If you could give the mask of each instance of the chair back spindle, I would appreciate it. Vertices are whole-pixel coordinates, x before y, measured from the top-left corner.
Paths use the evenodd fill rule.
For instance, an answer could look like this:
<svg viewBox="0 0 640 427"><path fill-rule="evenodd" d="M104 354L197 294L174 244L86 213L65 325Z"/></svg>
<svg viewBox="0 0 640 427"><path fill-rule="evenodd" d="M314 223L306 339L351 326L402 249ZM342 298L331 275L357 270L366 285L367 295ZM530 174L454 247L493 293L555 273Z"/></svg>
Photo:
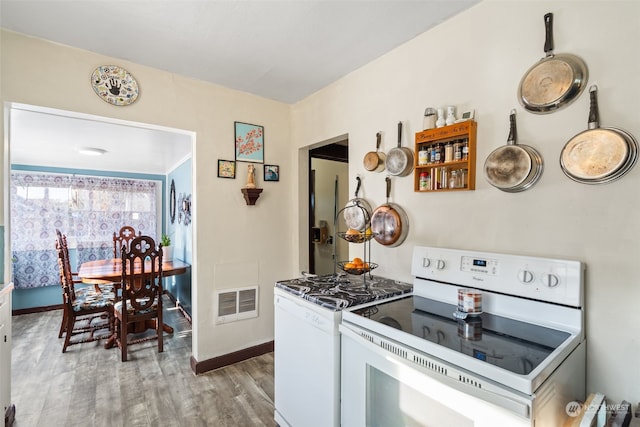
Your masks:
<svg viewBox="0 0 640 427"><path fill-rule="evenodd" d="M131 241L142 234L140 232L136 233L135 229L131 226L122 226L118 232L119 233L113 232L113 258L119 258L122 252L121 249L125 245L128 251Z"/></svg>

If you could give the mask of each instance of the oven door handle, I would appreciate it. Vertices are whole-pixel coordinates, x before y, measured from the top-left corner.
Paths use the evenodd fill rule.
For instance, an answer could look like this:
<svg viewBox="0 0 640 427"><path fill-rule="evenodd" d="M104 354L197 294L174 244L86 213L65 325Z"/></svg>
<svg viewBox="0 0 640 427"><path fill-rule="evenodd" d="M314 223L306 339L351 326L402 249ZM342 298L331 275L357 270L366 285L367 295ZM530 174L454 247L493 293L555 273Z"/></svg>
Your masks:
<svg viewBox="0 0 640 427"><path fill-rule="evenodd" d="M434 371L412 362L412 353L422 358L425 356L397 346L394 342L386 340L382 341L390 348L401 348L401 351L387 351L375 341L383 339L373 334L364 332L365 336L360 335L357 330L351 329L351 325L347 326L341 324L338 329L342 335L354 340L360 345L386 359L392 359L399 363L409 364L413 368L426 375L454 389L465 393L508 410L526 419L531 419L531 397L516 391L509 392L486 381L482 381L482 388L462 382L457 378L468 378L469 374L433 356L428 356L429 361L447 368L444 370ZM523 400L517 400L513 397L521 397ZM505 395L507 393L512 396Z"/></svg>

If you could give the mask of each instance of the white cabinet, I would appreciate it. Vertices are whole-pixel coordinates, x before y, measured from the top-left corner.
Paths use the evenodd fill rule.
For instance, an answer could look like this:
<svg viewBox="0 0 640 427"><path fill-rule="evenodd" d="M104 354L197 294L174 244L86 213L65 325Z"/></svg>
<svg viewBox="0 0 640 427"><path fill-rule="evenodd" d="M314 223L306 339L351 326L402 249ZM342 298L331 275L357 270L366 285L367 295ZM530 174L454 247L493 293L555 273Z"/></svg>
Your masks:
<svg viewBox="0 0 640 427"><path fill-rule="evenodd" d="M13 408L11 405L11 312L11 293L14 285L8 285L0 290L0 407L4 409L2 412L5 417L9 414L10 424L13 417Z"/></svg>

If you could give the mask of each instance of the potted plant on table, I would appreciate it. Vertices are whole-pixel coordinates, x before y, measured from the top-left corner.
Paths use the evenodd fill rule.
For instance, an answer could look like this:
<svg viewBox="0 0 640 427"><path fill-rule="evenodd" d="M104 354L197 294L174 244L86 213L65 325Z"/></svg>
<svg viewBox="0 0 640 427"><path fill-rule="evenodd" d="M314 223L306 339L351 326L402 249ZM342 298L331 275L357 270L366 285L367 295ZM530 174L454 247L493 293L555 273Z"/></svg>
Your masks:
<svg viewBox="0 0 640 427"><path fill-rule="evenodd" d="M161 236L161 242L163 249L163 259L168 260L172 260L173 258L173 248L171 245L171 239L168 235L163 233Z"/></svg>

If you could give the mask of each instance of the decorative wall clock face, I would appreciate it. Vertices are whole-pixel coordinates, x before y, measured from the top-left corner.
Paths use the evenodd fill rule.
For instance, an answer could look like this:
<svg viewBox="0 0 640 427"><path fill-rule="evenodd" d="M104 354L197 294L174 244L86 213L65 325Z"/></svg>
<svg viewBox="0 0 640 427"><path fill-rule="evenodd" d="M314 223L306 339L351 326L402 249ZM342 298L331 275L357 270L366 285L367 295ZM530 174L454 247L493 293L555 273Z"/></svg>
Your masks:
<svg viewBox="0 0 640 427"><path fill-rule="evenodd" d="M139 94L139 90L137 82L133 76L126 70L120 67L113 65L103 65L95 69L91 77L91 83L94 90L99 97L105 101L113 105L120 106L129 105L136 101Z"/></svg>

